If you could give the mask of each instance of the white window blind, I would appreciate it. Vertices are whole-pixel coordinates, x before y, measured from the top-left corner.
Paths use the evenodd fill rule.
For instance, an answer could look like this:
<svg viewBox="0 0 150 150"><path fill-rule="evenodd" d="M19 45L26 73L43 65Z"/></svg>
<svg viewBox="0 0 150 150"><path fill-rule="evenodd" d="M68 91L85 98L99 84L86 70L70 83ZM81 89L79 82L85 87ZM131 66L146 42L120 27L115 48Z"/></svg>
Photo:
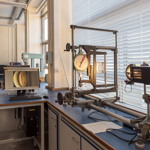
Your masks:
<svg viewBox="0 0 150 150"><path fill-rule="evenodd" d="M125 74L125 70L128 65L132 63L138 65L142 64L144 60L150 65L150 0L89 0L72 0L72 24L91 27L102 28L107 29L118 30L118 80L120 101L128 104L131 106L135 106L140 109L146 110L146 105L142 97L144 89L142 84L135 83L132 87L132 92L127 94L124 90L125 85L124 81L126 78ZM103 33L88 30L84 30L76 29L75 32L75 44L77 45L82 44L97 45L110 46L114 46L114 35L110 33ZM107 84L111 84L113 81L113 53L109 51L107 54ZM103 74L97 74L97 82L103 83ZM103 57L97 57L97 61L103 61ZM127 86L127 91L130 92L130 86ZM150 89L148 85L147 93L150 93ZM87 84L85 88L90 88ZM102 96L107 96L103 94L99 94ZM84 74L83 78L87 78ZM109 97L111 94L109 92Z"/></svg>

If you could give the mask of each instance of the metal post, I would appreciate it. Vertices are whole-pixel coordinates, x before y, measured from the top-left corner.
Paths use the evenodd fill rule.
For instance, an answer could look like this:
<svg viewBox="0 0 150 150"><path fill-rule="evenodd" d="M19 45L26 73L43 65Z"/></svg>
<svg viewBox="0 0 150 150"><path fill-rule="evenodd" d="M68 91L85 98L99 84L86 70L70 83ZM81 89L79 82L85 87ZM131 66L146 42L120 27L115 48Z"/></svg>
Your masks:
<svg viewBox="0 0 150 150"><path fill-rule="evenodd" d="M34 58L32 58L31 61L31 67L34 68Z"/></svg>
<svg viewBox="0 0 150 150"><path fill-rule="evenodd" d="M104 55L104 72L105 70L104 74L105 82L105 86L107 84L107 80L106 67L106 55Z"/></svg>
<svg viewBox="0 0 150 150"><path fill-rule="evenodd" d="M150 121L150 103L148 103L147 106L147 120Z"/></svg>
<svg viewBox="0 0 150 150"><path fill-rule="evenodd" d="M77 83L76 79L77 77L77 73L75 69L75 88L77 88L77 84L76 81ZM75 50L75 54L76 56L76 52Z"/></svg>
<svg viewBox="0 0 150 150"><path fill-rule="evenodd" d="M144 96L146 93L146 84L144 84Z"/></svg>
<svg viewBox="0 0 150 150"><path fill-rule="evenodd" d="M74 96L74 89L75 91L74 86L74 64L72 63L72 89L73 97L73 101L75 101ZM72 27L72 61L73 63L74 57L74 27Z"/></svg>
<svg viewBox="0 0 150 150"><path fill-rule="evenodd" d="M116 97L118 97L118 82L117 69L118 71L117 66L117 55L118 51L117 44L117 31L115 34L115 44L116 50L114 52L114 83L116 87Z"/></svg>
<svg viewBox="0 0 150 150"><path fill-rule="evenodd" d="M42 59L44 58L40 59L40 71L41 77L44 77L44 68L43 63L44 65L44 59Z"/></svg>
<svg viewBox="0 0 150 150"><path fill-rule="evenodd" d="M112 108L115 108L116 109L124 112L132 115L136 117L144 117L144 115L140 113L127 109L116 105L108 102L104 102L104 104L103 102L104 106L108 106Z"/></svg>
<svg viewBox="0 0 150 150"><path fill-rule="evenodd" d="M96 49L94 49L93 62L93 71L94 75L93 78L95 82L94 90L96 90Z"/></svg>
<svg viewBox="0 0 150 150"><path fill-rule="evenodd" d="M108 115L115 119L116 119L124 123L130 124L131 126L131 124L130 120L118 115L108 111L104 109L100 108L99 107L92 104L89 104L89 107L94 109L95 110L96 110L103 113ZM137 124L132 125L134 126L138 128L139 128L139 125Z"/></svg>
<svg viewBox="0 0 150 150"><path fill-rule="evenodd" d="M39 150L44 150L44 103L42 103L41 106L41 149Z"/></svg>

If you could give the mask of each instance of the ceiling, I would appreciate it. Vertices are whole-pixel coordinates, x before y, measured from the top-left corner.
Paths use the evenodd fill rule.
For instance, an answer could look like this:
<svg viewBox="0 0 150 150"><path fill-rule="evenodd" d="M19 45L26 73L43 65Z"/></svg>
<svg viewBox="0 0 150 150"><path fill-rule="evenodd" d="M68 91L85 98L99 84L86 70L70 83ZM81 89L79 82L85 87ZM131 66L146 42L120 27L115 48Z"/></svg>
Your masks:
<svg viewBox="0 0 150 150"><path fill-rule="evenodd" d="M0 24L10 24L19 23L19 20L22 24L22 20L24 23L23 15L22 16L23 12L23 8L19 8L18 11L17 10L14 10L17 8L12 6L6 5L4 5L0 3ZM9 2L13 2L24 3L31 7L38 8L38 7L41 3L44 0L0 0L1 1ZM15 18L14 21L12 20L13 16ZM15 15L15 12L16 11L18 12Z"/></svg>

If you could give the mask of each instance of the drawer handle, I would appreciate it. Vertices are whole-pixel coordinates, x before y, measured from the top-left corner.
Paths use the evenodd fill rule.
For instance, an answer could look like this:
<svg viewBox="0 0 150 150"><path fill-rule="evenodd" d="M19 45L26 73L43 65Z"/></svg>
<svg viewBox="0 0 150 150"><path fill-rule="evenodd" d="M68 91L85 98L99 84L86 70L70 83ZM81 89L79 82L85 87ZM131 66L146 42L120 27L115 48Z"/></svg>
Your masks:
<svg viewBox="0 0 150 150"><path fill-rule="evenodd" d="M74 138L76 137L72 137L72 139L75 143L79 143L79 141Z"/></svg>

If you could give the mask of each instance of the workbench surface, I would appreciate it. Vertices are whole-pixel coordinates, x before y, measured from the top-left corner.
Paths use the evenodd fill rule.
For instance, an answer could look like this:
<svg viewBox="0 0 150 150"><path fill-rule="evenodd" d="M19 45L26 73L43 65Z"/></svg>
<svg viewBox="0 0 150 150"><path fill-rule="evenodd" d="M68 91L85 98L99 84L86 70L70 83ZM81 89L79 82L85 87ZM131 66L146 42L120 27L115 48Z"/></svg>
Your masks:
<svg viewBox="0 0 150 150"><path fill-rule="evenodd" d="M34 103L48 102L55 106L56 107L69 116L80 124L86 124L91 123L98 122L98 119L97 121L93 119L87 117L90 113L94 111L95 110L89 110L85 109L84 113L83 111L82 113L81 108L76 107L72 108L71 106L65 105L67 106L61 105L60 106L57 102L56 104L55 101L57 98L57 93L60 91L49 91L45 89L46 84L45 83L41 83L41 88L38 90L37 91L38 93L43 95L48 93L49 99L33 100L12 101L9 101L9 96L7 95L7 91L0 90L0 106L15 105L25 104ZM105 132L100 132L102 133L98 133L94 134L96 135L112 146L118 150L138 150L135 148L135 144L130 144L129 146L128 142L123 141L120 139L109 133ZM123 138L130 140L132 139L133 135L129 135L122 133L117 132L119 131L114 131L114 133L115 133ZM122 112L107 108L108 110L118 114L119 115L129 118L133 117L129 115ZM123 127L122 123L117 121L116 121L112 123L114 123L119 125L122 126L121 130L133 133L134 131L126 127ZM106 120L108 118L104 115L102 115L95 113L97 114L92 114L92 117L96 117L97 118ZM146 142L146 146L145 150L150 150L150 141ZM61 91L63 94L67 91ZM110 118L109 118L109 119L113 120Z"/></svg>

